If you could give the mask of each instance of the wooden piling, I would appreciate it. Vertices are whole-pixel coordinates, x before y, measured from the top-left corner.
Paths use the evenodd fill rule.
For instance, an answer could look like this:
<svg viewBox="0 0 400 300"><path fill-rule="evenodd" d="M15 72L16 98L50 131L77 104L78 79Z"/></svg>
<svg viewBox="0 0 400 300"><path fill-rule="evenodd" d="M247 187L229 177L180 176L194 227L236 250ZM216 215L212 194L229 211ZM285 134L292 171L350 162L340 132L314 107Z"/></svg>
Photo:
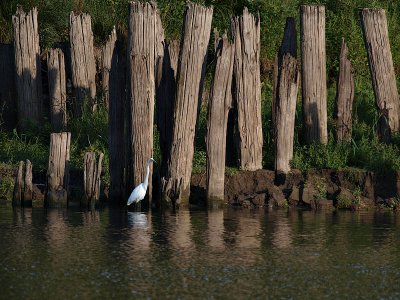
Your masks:
<svg viewBox="0 0 400 300"><path fill-rule="evenodd" d="M261 91L260 68L259 64L260 56L260 21L258 16L256 17L249 13L247 8L245 8L242 16L235 17L231 21L231 25L235 48L234 70L235 86L236 88L235 95L238 114L237 118L238 124L240 169L247 170L253 171L262 168L262 148L263 144L261 110Z"/></svg>
<svg viewBox="0 0 400 300"><path fill-rule="evenodd" d="M290 162L293 157L295 114L298 91L299 77L300 77L297 59L297 37L294 18L288 18L286 22L283 40L276 59L274 68L273 117L275 152L275 169L278 174L287 174L290 170Z"/></svg>
<svg viewBox="0 0 400 300"><path fill-rule="evenodd" d="M231 89L233 69L234 51L234 46L229 42L226 34L221 38L216 30L215 46L216 44L215 67L214 76L211 89L208 108L207 129L207 198L209 207L218 207L224 201L225 158L226 150L226 139L228 115L232 104L232 96Z"/></svg>
<svg viewBox="0 0 400 300"><path fill-rule="evenodd" d="M193 163L194 145L194 139L198 109L201 93L206 60L207 49L210 35L213 9L204 7L190 2L188 2L186 8L180 46L180 57L178 62L177 77L177 84L173 115L173 124L170 155L168 160L166 173L162 180L161 187L162 193L161 198L163 206L188 206L189 202L190 188L190 181Z"/></svg>
<svg viewBox="0 0 400 300"><path fill-rule="evenodd" d="M20 130L24 131L31 122L38 124L42 121L42 85L41 68L39 38L37 16L37 9L33 8L30 12L25 13L21 7L18 7L16 13L12 18L14 33L14 51L16 74L17 101L18 119L18 126Z"/></svg>
<svg viewBox="0 0 400 300"><path fill-rule="evenodd" d="M102 62L101 70L102 78L102 88L104 95L104 97L103 97L107 110L109 110L109 90L110 72L112 64L112 59L115 47L115 44L117 39L117 35L115 27L114 27L110 35L109 35L105 45L102 48L101 54L102 56L101 62Z"/></svg>
<svg viewBox="0 0 400 300"><path fill-rule="evenodd" d="M0 85L0 112L2 116L2 120L0 120L0 128L1 128L7 131L12 131L17 125L17 93L15 85L15 81L16 73L15 75L14 49L12 44L0 44L0 72L1 76Z"/></svg>
<svg viewBox="0 0 400 300"><path fill-rule="evenodd" d="M111 67L109 77L109 159L110 181L110 200L114 203L122 204L124 195L125 179L124 171L125 167L125 148L126 141L124 132L125 128L125 117L124 108L126 93L125 95L126 59L121 41L117 41L112 56Z"/></svg>
<svg viewBox="0 0 400 300"><path fill-rule="evenodd" d="M70 33L72 82L74 101L74 115L78 117L82 116L82 111L85 100L89 102L87 105L93 112L96 108L95 98L96 96L96 84L95 80L96 70L96 64L94 54L93 35L90 15L84 13L76 14L71 11L70 18Z"/></svg>
<svg viewBox="0 0 400 300"><path fill-rule="evenodd" d="M389 142L392 134L399 132L399 97L396 83L396 79L391 51L385 10L381 9L361 9L360 15L364 38L365 46L367 51L372 81L376 102L380 115L380 119L378 123L378 135L383 142Z"/></svg>
<svg viewBox="0 0 400 300"><path fill-rule="evenodd" d="M147 161L152 156L153 150L153 132L154 112L155 90L155 64L157 20L157 8L154 2L150 3L130 2L128 42L128 68L127 72L128 80L128 99L130 103L129 120L130 124L129 147L129 168L127 180L127 191L131 191L134 187L143 182L145 176ZM148 199L151 204L152 190L152 167L149 175Z"/></svg>
<svg viewBox="0 0 400 300"><path fill-rule="evenodd" d="M315 142L325 144L328 142L327 120L327 97L326 74L326 60L325 37L325 7L314 5L302 5L300 11L301 15L300 20L300 33L302 73L303 121L304 133L306 143L310 144Z"/></svg>
<svg viewBox="0 0 400 300"><path fill-rule="evenodd" d="M102 167L102 163L104 155L103 153L100 153L98 159L96 159L96 153L92 152L86 152L84 159L84 196L81 203L81 207L93 207L97 204L100 197L101 177Z"/></svg>
<svg viewBox="0 0 400 300"><path fill-rule="evenodd" d="M162 159L161 164L161 171L164 175L166 171L168 158L170 154L172 134L173 118L174 104L176 89L176 77L179 52L179 42L175 40L164 43L164 54L162 58L162 62L160 62L157 68L156 93L157 109L156 113L157 117L157 125L160 136L159 140Z"/></svg>
<svg viewBox="0 0 400 300"><path fill-rule="evenodd" d="M52 133L50 137L50 146L46 185L45 206L48 207L67 207L68 205L69 172L70 150L71 133L67 132L63 132L61 133Z"/></svg>
<svg viewBox="0 0 400 300"><path fill-rule="evenodd" d="M14 187L12 205L15 207L31 207L32 205L33 194L32 171L32 165L30 161L26 159L25 166L23 161L20 161L18 167Z"/></svg>
<svg viewBox="0 0 400 300"><path fill-rule="evenodd" d="M350 61L348 58L348 48L343 38L340 56L339 79L338 77L337 88L336 103L334 116L335 122L335 134L337 142L347 141L345 142L350 142L352 137L352 112L355 88L354 87L354 76L352 66Z"/></svg>
<svg viewBox="0 0 400 300"><path fill-rule="evenodd" d="M50 105L50 119L52 127L55 132L60 132L66 129L67 123L66 89L66 77L64 59L64 55L61 49L50 49L47 54L48 78L49 87Z"/></svg>

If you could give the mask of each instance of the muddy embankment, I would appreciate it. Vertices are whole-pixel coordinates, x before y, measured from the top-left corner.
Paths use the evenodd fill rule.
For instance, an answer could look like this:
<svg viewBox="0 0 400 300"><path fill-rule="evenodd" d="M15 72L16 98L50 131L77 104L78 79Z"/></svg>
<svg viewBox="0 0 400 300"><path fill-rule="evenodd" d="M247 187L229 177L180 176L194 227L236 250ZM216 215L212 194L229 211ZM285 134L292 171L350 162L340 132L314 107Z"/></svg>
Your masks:
<svg viewBox="0 0 400 300"><path fill-rule="evenodd" d="M338 170L323 169L304 172L294 170L285 176L275 176L275 172L270 170L246 171L238 171L230 175L226 175L225 182L225 203L232 206L237 206L245 208L268 207L295 207L303 209L362 209L385 208L400 210L400 172L388 172L381 174L354 169ZM192 175L191 194L191 203L197 205L204 206L206 198L205 188L206 184L206 173ZM44 192L45 173L36 173L33 177L34 182L33 201L34 206L43 206ZM71 174L70 189L70 199L80 199L83 194L83 175L81 170L76 170ZM107 188L102 187L101 200L107 201ZM1 204L9 202L0 195ZM0 180L7 174L0 173Z"/></svg>
<svg viewBox="0 0 400 300"><path fill-rule="evenodd" d="M295 207L307 209L366 209L381 208L400 209L400 172L389 172L381 174L354 169L346 170L335 170L323 169L304 172L294 170L286 176L275 176L274 171L260 170L254 172L246 171L239 171L232 175L226 175L225 182L225 202L230 205L250 208L257 207ZM206 174L193 174L192 179L192 192L205 196Z"/></svg>

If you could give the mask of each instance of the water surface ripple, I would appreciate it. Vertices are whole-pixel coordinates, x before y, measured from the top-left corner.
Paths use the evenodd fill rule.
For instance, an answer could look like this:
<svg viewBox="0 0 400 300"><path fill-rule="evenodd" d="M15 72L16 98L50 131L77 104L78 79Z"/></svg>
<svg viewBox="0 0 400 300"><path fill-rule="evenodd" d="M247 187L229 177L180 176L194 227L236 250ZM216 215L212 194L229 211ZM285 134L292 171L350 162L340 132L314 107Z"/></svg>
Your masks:
<svg viewBox="0 0 400 300"><path fill-rule="evenodd" d="M96 211L17 209L0 205L0 299L158 299L319 299L323 298L332 299L400 299L400 216L390 212L340 212L274 211L270 212L227 209L219 211L180 211L176 213L145 213L108 209Z"/></svg>

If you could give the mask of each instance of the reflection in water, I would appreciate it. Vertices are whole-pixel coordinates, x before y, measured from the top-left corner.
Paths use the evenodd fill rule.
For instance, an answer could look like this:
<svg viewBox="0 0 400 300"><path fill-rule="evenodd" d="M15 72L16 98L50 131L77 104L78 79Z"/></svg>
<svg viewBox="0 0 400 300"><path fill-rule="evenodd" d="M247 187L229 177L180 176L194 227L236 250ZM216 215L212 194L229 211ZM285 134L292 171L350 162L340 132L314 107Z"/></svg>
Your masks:
<svg viewBox="0 0 400 300"><path fill-rule="evenodd" d="M0 298L28 298L32 299L55 298L242 298L324 298L400 298L400 289L397 282L400 277L400 240L398 215L392 213L368 212L338 212L268 211L249 211L230 209L210 211L186 211L155 213L128 212L124 210L80 211L67 210L15 209L0 206L0 284L2 291Z"/></svg>

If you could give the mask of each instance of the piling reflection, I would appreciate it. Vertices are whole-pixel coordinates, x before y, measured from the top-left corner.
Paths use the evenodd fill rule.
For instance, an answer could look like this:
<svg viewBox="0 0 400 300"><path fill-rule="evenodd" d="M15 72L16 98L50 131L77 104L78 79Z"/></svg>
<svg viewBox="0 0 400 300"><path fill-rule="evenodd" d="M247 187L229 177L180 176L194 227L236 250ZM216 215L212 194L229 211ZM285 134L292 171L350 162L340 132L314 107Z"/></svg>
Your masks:
<svg viewBox="0 0 400 300"><path fill-rule="evenodd" d="M265 212L261 210L248 211L233 209L206 211L185 211L158 213L129 212L123 209L111 209L88 211L25 209L8 209L0 207L0 281L2 287L7 287L6 295L16 298L40 298L61 295L65 298L73 298L72 292L67 289L62 294L45 294L39 290L23 288L23 281L36 286L45 283L48 288L57 289L56 281L62 281L72 285L85 281L87 288L102 291L102 295L110 298L135 295L145 298L153 285L161 286L165 290L179 290L183 285L188 290L201 291L204 279L215 288L231 283L232 294L229 289L224 296L236 297L251 284L264 284L269 280L294 288L291 283L306 280L317 282L322 277L330 278L333 285L343 273L350 280L353 273L369 270L367 274L379 274L384 266L388 282L394 282L390 279L400 275L396 270L400 269L400 242L398 214L391 212L319 212L283 210ZM152 291L152 298L161 298L161 289ZM370 276L365 278L369 282L373 280ZM34 271L27 270L28 265Z"/></svg>

